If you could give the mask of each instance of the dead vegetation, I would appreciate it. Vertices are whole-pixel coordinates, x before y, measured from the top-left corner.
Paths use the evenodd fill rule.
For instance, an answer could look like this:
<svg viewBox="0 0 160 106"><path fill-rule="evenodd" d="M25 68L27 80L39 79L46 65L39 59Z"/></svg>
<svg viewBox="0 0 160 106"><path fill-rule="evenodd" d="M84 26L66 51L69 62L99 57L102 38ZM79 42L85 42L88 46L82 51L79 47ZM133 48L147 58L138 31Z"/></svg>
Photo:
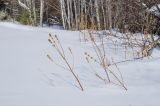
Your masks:
<svg viewBox="0 0 160 106"><path fill-rule="evenodd" d="M72 65L71 63L70 65L69 60L66 56L66 54L62 45L57 36L58 35L53 35L53 37L50 33L49 36L48 40L51 45L57 52L62 59L62 60L65 64L65 66L63 66L57 63L53 60L49 54L47 56L49 60L58 66L70 72L71 72L71 73L73 76L75 80L78 84L78 87L76 84L76 88L77 86L80 90L84 91L84 88L78 76L79 75L76 75L74 68L74 58L73 53L71 49L72 48L68 48L69 52L73 59Z"/></svg>
<svg viewBox="0 0 160 106"><path fill-rule="evenodd" d="M127 88L124 83L122 75L119 69L113 59L111 60L113 61L109 61L109 58L108 60L106 52L105 48L106 48L104 43L106 42L102 39L100 40L100 44L98 45L96 41L96 39L92 34L91 32L87 33L89 34L89 39L86 41L89 41L91 44L94 51L96 55L95 56L91 56L90 54L86 52L84 53L87 61L89 65L89 66L93 66L92 69L94 69L94 66L92 64L93 62L99 65L101 68L105 73L106 77L104 79L100 74L96 73L95 74L98 78L102 80L107 84L107 83L111 83L122 87L126 90L127 90ZM110 68L111 64L115 67L117 71L116 73ZM115 80L112 80L113 79Z"/></svg>

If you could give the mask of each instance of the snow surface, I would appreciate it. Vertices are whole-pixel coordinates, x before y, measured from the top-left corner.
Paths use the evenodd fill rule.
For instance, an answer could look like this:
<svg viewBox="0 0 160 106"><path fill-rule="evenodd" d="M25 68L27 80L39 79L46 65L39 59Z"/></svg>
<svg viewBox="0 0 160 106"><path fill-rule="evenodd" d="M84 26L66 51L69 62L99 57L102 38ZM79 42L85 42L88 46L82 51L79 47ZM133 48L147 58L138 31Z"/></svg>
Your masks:
<svg viewBox="0 0 160 106"><path fill-rule="evenodd" d="M160 66L160 61L159 56L160 52L157 48L152 52L152 57L134 61L130 61L118 64L117 64L123 76L126 85L129 90L126 91L120 87L110 84L104 84L104 82L95 77L94 72L88 65L86 61L84 56L84 52L94 54L93 50L90 44L86 42L80 42L79 37L82 33L78 32L44 28L38 28L27 26L17 25L10 23L6 23L0 22L0 106L160 106ZM63 65L62 61L54 49L50 45L47 40L49 33L53 34L57 34L64 48L70 47L74 53L75 61L75 71L78 75L85 89L84 93L75 87L76 82L73 80L73 76L67 71L62 69L51 62L47 59L46 55L49 54L52 56L55 61L60 63ZM123 46L119 46L118 53L114 51L113 46L109 46L108 51L110 52L107 52L109 56L114 58L116 62L123 60L132 58L132 56L125 57L123 51ZM96 71L103 75L99 67L93 67ZM110 44L110 40L108 38L108 45Z"/></svg>

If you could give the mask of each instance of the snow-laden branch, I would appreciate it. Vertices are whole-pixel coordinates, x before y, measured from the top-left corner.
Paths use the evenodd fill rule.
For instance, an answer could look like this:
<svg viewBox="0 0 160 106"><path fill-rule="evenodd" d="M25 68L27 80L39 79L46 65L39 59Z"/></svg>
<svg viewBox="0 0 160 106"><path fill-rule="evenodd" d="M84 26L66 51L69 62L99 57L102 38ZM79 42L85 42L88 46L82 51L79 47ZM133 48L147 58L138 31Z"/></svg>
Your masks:
<svg viewBox="0 0 160 106"><path fill-rule="evenodd" d="M151 12L156 15L156 16L160 18L160 4L157 4L153 6L149 9L149 12Z"/></svg>
<svg viewBox="0 0 160 106"><path fill-rule="evenodd" d="M159 13L160 13L160 4L158 5L157 3L156 7Z"/></svg>
<svg viewBox="0 0 160 106"><path fill-rule="evenodd" d="M22 0L18 0L19 5L25 9L29 11L30 11L30 10L29 6L28 8L26 4L25 6L25 4L20 1Z"/></svg>

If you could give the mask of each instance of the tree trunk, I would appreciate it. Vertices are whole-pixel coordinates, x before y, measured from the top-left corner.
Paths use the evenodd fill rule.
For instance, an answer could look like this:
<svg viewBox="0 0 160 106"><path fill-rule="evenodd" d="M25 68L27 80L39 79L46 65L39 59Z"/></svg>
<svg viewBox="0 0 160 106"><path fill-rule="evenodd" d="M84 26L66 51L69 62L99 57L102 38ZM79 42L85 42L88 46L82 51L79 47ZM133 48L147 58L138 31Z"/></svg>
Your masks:
<svg viewBox="0 0 160 106"><path fill-rule="evenodd" d="M44 0L40 0L40 26L44 27L43 26L43 19L44 7Z"/></svg>
<svg viewBox="0 0 160 106"><path fill-rule="evenodd" d="M96 15L97 20L98 30L102 29L101 28L100 20L99 11L98 0L95 0Z"/></svg>
<svg viewBox="0 0 160 106"><path fill-rule="evenodd" d="M34 25L38 24L37 23L37 22L36 9L35 4L35 0L32 0L32 5L33 11L34 21Z"/></svg>

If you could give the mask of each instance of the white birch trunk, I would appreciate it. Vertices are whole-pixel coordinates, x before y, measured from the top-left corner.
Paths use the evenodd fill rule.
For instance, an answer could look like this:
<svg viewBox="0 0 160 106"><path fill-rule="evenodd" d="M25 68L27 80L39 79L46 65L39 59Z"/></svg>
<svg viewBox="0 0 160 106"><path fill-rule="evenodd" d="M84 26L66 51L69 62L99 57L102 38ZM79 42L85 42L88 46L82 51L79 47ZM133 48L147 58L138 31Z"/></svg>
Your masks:
<svg viewBox="0 0 160 106"><path fill-rule="evenodd" d="M111 31L112 27L112 17L111 4L111 0L108 0L108 10L109 22L109 28Z"/></svg>
<svg viewBox="0 0 160 106"><path fill-rule="evenodd" d="M20 0L18 0L18 4L23 8L29 12L29 18L33 26L32 12L31 7L31 1L30 0L26 1L26 4L24 3Z"/></svg>
<svg viewBox="0 0 160 106"><path fill-rule="evenodd" d="M18 0L19 5L23 8L29 11L30 11L30 9L27 5L22 2L20 1L22 0Z"/></svg>
<svg viewBox="0 0 160 106"><path fill-rule="evenodd" d="M104 4L104 0L101 0L102 13L103 14L102 19L103 17L104 26L105 31L106 29L106 20L105 15Z"/></svg>
<svg viewBox="0 0 160 106"><path fill-rule="evenodd" d="M96 15L97 20L98 30L102 29L101 28L100 20L99 11L98 0L95 0Z"/></svg>
<svg viewBox="0 0 160 106"><path fill-rule="evenodd" d="M76 0L74 0L74 5L75 17L75 25L77 31L78 29L78 20L77 9Z"/></svg>
<svg viewBox="0 0 160 106"><path fill-rule="evenodd" d="M66 28L66 20L65 22L66 18L65 13L64 0L61 0L61 15L63 23L63 26L65 30Z"/></svg>
<svg viewBox="0 0 160 106"><path fill-rule="evenodd" d="M35 4L35 0L32 0L32 5L33 11L34 21L34 25L38 24L37 23L37 22L36 9Z"/></svg>
<svg viewBox="0 0 160 106"><path fill-rule="evenodd" d="M71 29L75 29L75 25L73 17L73 11L72 4L72 0L68 0L71 2L69 2L70 14L70 21Z"/></svg>
<svg viewBox="0 0 160 106"><path fill-rule="evenodd" d="M44 0L40 0L40 26L43 26L43 19L44 7Z"/></svg>
<svg viewBox="0 0 160 106"><path fill-rule="evenodd" d="M71 23L70 18L71 20L70 16L71 18L70 7L70 0L67 0L67 9L68 13L67 16L68 28L71 29Z"/></svg>

